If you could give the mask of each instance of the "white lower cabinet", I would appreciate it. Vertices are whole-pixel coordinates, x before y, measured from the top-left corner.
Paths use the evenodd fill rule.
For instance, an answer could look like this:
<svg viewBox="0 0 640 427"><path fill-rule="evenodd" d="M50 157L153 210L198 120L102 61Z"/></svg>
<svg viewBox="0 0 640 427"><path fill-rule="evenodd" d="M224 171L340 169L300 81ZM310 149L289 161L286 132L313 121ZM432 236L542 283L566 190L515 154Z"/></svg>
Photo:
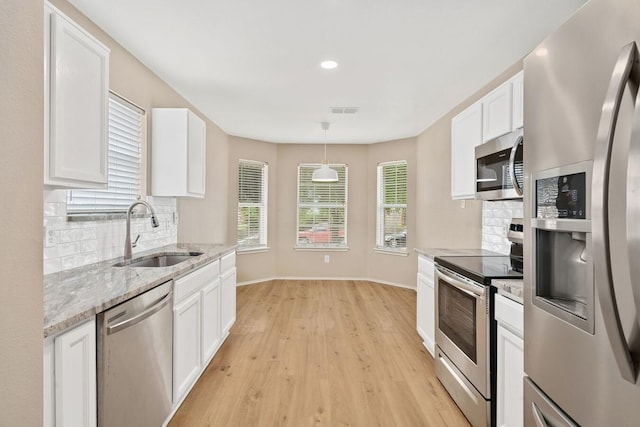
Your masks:
<svg viewBox="0 0 640 427"><path fill-rule="evenodd" d="M201 326L202 341L201 358L203 363L207 363L219 346L221 337L220 320L220 280L216 279L215 281L201 290L202 319Z"/></svg>
<svg viewBox="0 0 640 427"><path fill-rule="evenodd" d="M423 340L424 345L433 357L435 353L435 299L434 276L434 263L430 258L420 255L418 259L417 290L416 323L416 327L419 334Z"/></svg>
<svg viewBox="0 0 640 427"><path fill-rule="evenodd" d="M173 369L173 396L174 402L179 400L191 387L199 375L201 366L201 338L200 334L201 316L200 293L198 292L185 300L174 306L174 346Z"/></svg>
<svg viewBox="0 0 640 427"><path fill-rule="evenodd" d="M174 408L179 405L205 369L219 348L235 318L235 251L215 261L200 268L174 281L174 354L173 390ZM230 288L233 282L233 293L224 290Z"/></svg>
<svg viewBox="0 0 640 427"><path fill-rule="evenodd" d="M233 252L226 255L221 258L221 316L222 334L224 338L227 335L236 318L236 275L235 260L236 254Z"/></svg>
<svg viewBox="0 0 640 427"><path fill-rule="evenodd" d="M92 320L45 341L44 352L44 426L87 427L93 427L97 425L96 368L96 330L95 319Z"/></svg>
<svg viewBox="0 0 640 427"><path fill-rule="evenodd" d="M523 425L523 388L524 366L523 314L523 305L500 295L496 295L495 314L497 322L497 394L496 421L498 427L518 427Z"/></svg>

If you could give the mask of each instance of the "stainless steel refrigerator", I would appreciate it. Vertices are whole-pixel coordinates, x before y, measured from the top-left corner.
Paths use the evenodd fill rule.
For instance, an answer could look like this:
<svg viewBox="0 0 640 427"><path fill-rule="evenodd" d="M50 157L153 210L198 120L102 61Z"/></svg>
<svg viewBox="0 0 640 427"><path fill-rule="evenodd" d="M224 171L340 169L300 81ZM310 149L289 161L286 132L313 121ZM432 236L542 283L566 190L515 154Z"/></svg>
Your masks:
<svg viewBox="0 0 640 427"><path fill-rule="evenodd" d="M525 176L525 215L529 218L525 231L525 395L524 408L525 426L640 426L640 382L638 376L640 345L640 100L638 93L640 73L640 0L591 0L527 57L524 64L525 110L524 160Z"/></svg>

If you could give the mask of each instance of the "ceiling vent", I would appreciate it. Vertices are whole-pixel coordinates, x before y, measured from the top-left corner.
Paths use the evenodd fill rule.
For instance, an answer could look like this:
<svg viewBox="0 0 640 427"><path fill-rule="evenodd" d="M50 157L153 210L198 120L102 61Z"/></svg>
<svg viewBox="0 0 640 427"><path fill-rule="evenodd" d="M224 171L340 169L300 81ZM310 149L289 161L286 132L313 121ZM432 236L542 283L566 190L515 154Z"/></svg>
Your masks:
<svg viewBox="0 0 640 427"><path fill-rule="evenodd" d="M330 107L332 114L355 114L359 111L359 107Z"/></svg>

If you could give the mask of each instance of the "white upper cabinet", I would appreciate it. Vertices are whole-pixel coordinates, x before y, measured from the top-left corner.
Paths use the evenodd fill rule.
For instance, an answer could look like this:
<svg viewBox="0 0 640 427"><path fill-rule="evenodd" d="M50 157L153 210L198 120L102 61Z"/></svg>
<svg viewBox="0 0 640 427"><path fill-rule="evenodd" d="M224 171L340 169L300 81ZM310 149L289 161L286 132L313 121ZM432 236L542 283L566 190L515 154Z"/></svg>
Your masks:
<svg viewBox="0 0 640 427"><path fill-rule="evenodd" d="M482 105L483 113L482 140L484 142L492 139L512 131L512 87L511 82L507 82L494 90L482 99Z"/></svg>
<svg viewBox="0 0 640 427"><path fill-rule="evenodd" d="M475 147L483 143L519 128L523 127L523 72L521 71L452 119L451 139L452 155L452 172L451 193L452 199L474 199L476 190L476 170Z"/></svg>
<svg viewBox="0 0 640 427"><path fill-rule="evenodd" d="M452 119L452 126L451 131L452 135L451 144L452 163L451 192L452 199L473 199L475 196L475 172L476 168L475 155L475 147L482 142L482 104L477 102Z"/></svg>
<svg viewBox="0 0 640 427"><path fill-rule="evenodd" d="M512 85L513 108L512 111L512 131L523 127L523 123L524 89L523 70L517 74L511 79Z"/></svg>
<svg viewBox="0 0 640 427"><path fill-rule="evenodd" d="M45 185L70 188L98 188L105 187L107 183L107 135L109 76L109 49L66 17L53 8L47 5L45 11L45 154L44 174Z"/></svg>
<svg viewBox="0 0 640 427"><path fill-rule="evenodd" d="M184 197L204 197L205 191L206 169L206 123L187 108L159 108L152 111L152 161L151 165L152 175L152 195L159 196Z"/></svg>

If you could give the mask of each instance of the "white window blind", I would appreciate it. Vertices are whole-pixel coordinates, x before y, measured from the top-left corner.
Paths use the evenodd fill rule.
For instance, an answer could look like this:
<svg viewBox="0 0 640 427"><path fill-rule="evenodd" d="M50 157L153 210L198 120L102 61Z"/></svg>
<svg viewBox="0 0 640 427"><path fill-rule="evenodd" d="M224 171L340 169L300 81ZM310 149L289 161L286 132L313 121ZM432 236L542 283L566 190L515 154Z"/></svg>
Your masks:
<svg viewBox="0 0 640 427"><path fill-rule="evenodd" d="M240 160L238 171L238 206L237 239L238 249L253 249L267 246L267 200L268 164L261 162L246 160Z"/></svg>
<svg viewBox="0 0 640 427"><path fill-rule="evenodd" d="M378 173L377 186L378 190L377 205L377 244L378 248L395 248L406 251L407 222L406 223L407 201L407 161L397 161L378 164Z"/></svg>
<svg viewBox="0 0 640 427"><path fill-rule="evenodd" d="M130 203L136 199L140 192L141 158L141 146L145 111L112 93L109 99L108 138L108 185L106 189L92 190L72 190L68 192L67 207L67 213L108 213L125 212Z"/></svg>
<svg viewBox="0 0 640 427"><path fill-rule="evenodd" d="M347 248L347 227L348 167L343 164L333 164L329 166L338 172L339 182L331 183L312 182L313 171L321 166L318 164L301 164L298 168L298 195L297 228L297 247L306 248Z"/></svg>

